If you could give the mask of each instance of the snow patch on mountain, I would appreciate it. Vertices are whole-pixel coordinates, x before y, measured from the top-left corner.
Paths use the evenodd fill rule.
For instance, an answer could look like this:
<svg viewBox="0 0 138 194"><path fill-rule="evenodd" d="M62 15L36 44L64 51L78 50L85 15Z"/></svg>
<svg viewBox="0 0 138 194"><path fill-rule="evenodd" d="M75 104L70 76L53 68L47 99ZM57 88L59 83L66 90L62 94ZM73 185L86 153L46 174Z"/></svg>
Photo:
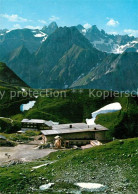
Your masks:
<svg viewBox="0 0 138 194"><path fill-rule="evenodd" d="M104 41L106 40L101 38L99 41L95 41L91 42L96 48L96 45L104 44L107 45L107 46L112 44L113 42L112 38L111 40L110 38L108 42L106 42Z"/></svg>
<svg viewBox="0 0 138 194"><path fill-rule="evenodd" d="M110 68L109 71L108 69L105 73L105 75L111 72Z"/></svg>
<svg viewBox="0 0 138 194"><path fill-rule="evenodd" d="M138 41L133 41L131 42L126 43L128 44L122 45L120 46L116 44L114 49L113 52L114 53L118 54L122 54L127 48L131 48L135 46L136 43L137 45Z"/></svg>
<svg viewBox="0 0 138 194"><path fill-rule="evenodd" d="M87 30L86 29L82 29L82 34L85 35Z"/></svg>
<svg viewBox="0 0 138 194"><path fill-rule="evenodd" d="M46 35L41 34L37 34L33 36L38 37L42 37Z"/></svg>
<svg viewBox="0 0 138 194"><path fill-rule="evenodd" d="M73 84L78 81L78 80L84 76L84 73L83 73L79 76L78 77L73 83Z"/></svg>
<svg viewBox="0 0 138 194"><path fill-rule="evenodd" d="M48 37L49 36L45 36L42 40L41 42L44 42Z"/></svg>
<svg viewBox="0 0 138 194"><path fill-rule="evenodd" d="M10 30L6 31L6 33L8 33L12 31L13 30Z"/></svg>
<svg viewBox="0 0 138 194"><path fill-rule="evenodd" d="M36 101L30 101L26 104L22 104L20 107L20 109L23 113L25 110L29 110L30 109L35 105Z"/></svg>
<svg viewBox="0 0 138 194"><path fill-rule="evenodd" d="M38 31L40 32L34 35L36 37L42 37L46 36L46 34L40 31Z"/></svg>
<svg viewBox="0 0 138 194"><path fill-rule="evenodd" d="M96 111L91 114L92 116L92 118L90 119L86 119L86 123L89 125L94 125L95 123L96 116L100 114L104 114L118 111L122 109L122 107L120 103L116 102L114 103L112 103L107 105Z"/></svg>

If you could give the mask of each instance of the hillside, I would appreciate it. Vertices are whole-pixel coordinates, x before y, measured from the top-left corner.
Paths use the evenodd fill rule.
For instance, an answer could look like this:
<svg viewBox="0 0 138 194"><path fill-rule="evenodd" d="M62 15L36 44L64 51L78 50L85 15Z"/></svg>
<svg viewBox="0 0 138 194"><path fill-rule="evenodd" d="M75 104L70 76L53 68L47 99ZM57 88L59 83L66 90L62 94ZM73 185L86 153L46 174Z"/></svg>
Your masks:
<svg viewBox="0 0 138 194"><path fill-rule="evenodd" d="M138 70L138 53L132 52L124 52L123 54L119 55L111 55L106 58L101 63L85 76L77 80L73 83L71 87L82 88L92 88L108 90L119 91L133 91L137 92L137 87L138 83L136 77Z"/></svg>
<svg viewBox="0 0 138 194"><path fill-rule="evenodd" d="M111 103L118 102L120 103L122 107L121 111L115 112L113 113L101 114L97 116L96 121L97 124L100 124L110 129L106 135L107 139L111 140L114 137L118 138L122 138L137 137L138 133L137 129L138 125L137 114L138 116L138 99L136 96L131 97L127 97L127 94L120 93L118 97L116 97L114 92L110 92L108 97L103 96L109 92L100 90L94 90L93 95L89 96L89 90L83 89L85 90L61 90L59 94L57 90L50 90L48 93L44 90L36 90L36 92L43 94L37 98L29 96L29 91L26 87L26 91L28 91L27 97L23 97L23 90L19 87L12 87L9 85L2 85L1 88L1 92L5 91L4 96L0 102L0 117L10 117L15 122L19 122L24 118L33 119L37 119L52 120L56 122L63 123L69 123L86 122L86 118L91 118L91 113ZM2 127L0 132L4 132L6 131L11 132L16 131L20 128L13 130L12 125L5 121L7 120L0 119ZM34 106L30 110L22 112L20 110L20 105L28 103L31 100L35 100L36 102ZM16 93L20 91L20 95L15 97L12 100L10 97L10 91L15 91ZM101 96L95 96L100 92Z"/></svg>
<svg viewBox="0 0 138 194"><path fill-rule="evenodd" d="M137 181L138 177L137 172L138 168L137 161L137 156L138 138L122 140L117 140L107 144L85 150L69 150L59 151L52 153L46 157L30 163L19 164L15 165L6 165L0 168L0 192L9 193L7 192L13 193L17 192L24 193L50 193L87 193L87 194L92 192L89 190L82 190L78 187L74 185L74 183L81 182L99 183L105 185L107 193L118 193L122 194L129 193L137 193ZM38 187L48 183L54 183L54 185L49 189L45 191L41 191ZM37 169L33 169L31 168L37 166L48 163L49 165L41 167Z"/></svg>
<svg viewBox="0 0 138 194"><path fill-rule="evenodd" d="M28 85L24 82L10 69L6 66L6 64L0 62L0 117L9 117L18 113L20 113L20 105L26 102L27 102L33 98L29 96L28 92L26 93L25 94L25 90L28 91L29 89Z"/></svg>
<svg viewBox="0 0 138 194"><path fill-rule="evenodd" d="M133 137L137 137L137 132L138 122L137 118L138 112L138 97L128 97L124 94L120 94L119 97L115 97L114 93L110 92L108 97L104 98L104 91L96 90L93 92L94 96L89 96L89 90L66 90L66 96L63 95L65 91L61 91L59 97L54 97L54 93L55 91L49 93L46 98L45 92L43 92L44 97L37 97L34 107L29 110L24 112L23 114L19 114L11 117L13 119L18 121L24 118L32 119L39 119L52 120L56 122L65 123L85 122L87 118L91 118L91 113L103 107L104 106L114 102L118 102L122 105L122 110L115 113L110 113L103 115L98 115L96 122L110 129L107 135L107 139L112 139L113 137L122 138ZM98 97L96 95L99 91L102 95Z"/></svg>
<svg viewBox="0 0 138 194"><path fill-rule="evenodd" d="M29 85L32 83L30 83L31 81L31 76L33 68L34 68L33 66L34 62L35 64L33 56L28 50L25 46L21 46L12 51L9 56L5 58L5 61L7 61L7 63L10 69L12 69L22 80Z"/></svg>
<svg viewBox="0 0 138 194"><path fill-rule="evenodd" d="M39 83L34 83L38 81L33 82L33 87L37 88L41 85L41 88L64 88L69 87L71 81L71 83L76 80L79 75L83 72L87 72L94 66L104 58L107 55L103 53L94 49L87 39L81 34L79 32L75 27L71 27L69 28L65 27L63 28L58 28L54 33L50 35L47 39L42 45L36 54L35 53L36 62L35 66L39 67L38 71L39 79ZM80 62L83 57L84 58L85 56L85 58L81 64ZM65 79L66 76L66 81Z"/></svg>
<svg viewBox="0 0 138 194"><path fill-rule="evenodd" d="M24 83L13 71L6 66L7 65L1 62L0 63L0 81L5 82L11 85L16 86L24 87L28 87L27 84Z"/></svg>

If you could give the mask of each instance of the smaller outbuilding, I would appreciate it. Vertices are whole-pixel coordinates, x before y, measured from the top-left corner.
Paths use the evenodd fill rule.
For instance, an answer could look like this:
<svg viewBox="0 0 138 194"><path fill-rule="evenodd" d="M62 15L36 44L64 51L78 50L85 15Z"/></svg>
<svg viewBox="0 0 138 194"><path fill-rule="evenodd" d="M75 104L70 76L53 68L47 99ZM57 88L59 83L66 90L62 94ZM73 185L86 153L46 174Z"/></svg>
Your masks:
<svg viewBox="0 0 138 194"><path fill-rule="evenodd" d="M19 133L23 133L28 130L51 130L53 125L58 125L59 123L57 122L49 121L38 119L23 119L21 122L21 130L17 132Z"/></svg>

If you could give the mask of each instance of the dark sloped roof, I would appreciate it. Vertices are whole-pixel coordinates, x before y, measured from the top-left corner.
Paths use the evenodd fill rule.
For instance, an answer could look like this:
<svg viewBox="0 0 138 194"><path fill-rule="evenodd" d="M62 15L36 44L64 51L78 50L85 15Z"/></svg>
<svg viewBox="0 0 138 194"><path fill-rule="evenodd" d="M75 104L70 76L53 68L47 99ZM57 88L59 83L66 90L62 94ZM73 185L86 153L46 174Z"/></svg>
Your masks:
<svg viewBox="0 0 138 194"><path fill-rule="evenodd" d="M60 129L60 125L57 126L59 127L51 130L44 130L40 131L43 132L41 133L47 136L52 135L58 135L62 134L75 133L89 132L92 131L90 132L101 131L107 131L108 129L100 125L93 125L89 126L89 129L87 124L84 128L84 124L82 129L80 125L80 127L76 127L68 128L70 127L66 128L62 128L62 126ZM70 124L66 125L69 126L69 125ZM96 127L96 131L95 129ZM72 125L73 127L73 124Z"/></svg>
<svg viewBox="0 0 138 194"><path fill-rule="evenodd" d="M57 122L49 121L38 119L29 119L31 120L27 119L24 119L20 122L25 123L29 123L40 124L44 124L48 126L58 125L60 123Z"/></svg>

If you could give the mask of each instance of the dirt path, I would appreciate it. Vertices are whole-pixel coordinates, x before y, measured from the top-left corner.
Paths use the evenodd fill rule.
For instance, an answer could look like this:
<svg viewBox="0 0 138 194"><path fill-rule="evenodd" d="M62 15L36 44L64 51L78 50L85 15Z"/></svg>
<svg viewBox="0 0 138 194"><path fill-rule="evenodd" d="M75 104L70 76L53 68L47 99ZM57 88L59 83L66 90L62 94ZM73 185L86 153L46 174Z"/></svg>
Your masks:
<svg viewBox="0 0 138 194"><path fill-rule="evenodd" d="M35 159L41 158L48 155L50 153L55 151L57 150L49 149L38 149L36 145L28 145L24 144L20 144L14 147L0 147L0 165L1 165L6 162L8 162L12 160L30 161L31 161ZM6 153L11 156L9 158L4 154Z"/></svg>

